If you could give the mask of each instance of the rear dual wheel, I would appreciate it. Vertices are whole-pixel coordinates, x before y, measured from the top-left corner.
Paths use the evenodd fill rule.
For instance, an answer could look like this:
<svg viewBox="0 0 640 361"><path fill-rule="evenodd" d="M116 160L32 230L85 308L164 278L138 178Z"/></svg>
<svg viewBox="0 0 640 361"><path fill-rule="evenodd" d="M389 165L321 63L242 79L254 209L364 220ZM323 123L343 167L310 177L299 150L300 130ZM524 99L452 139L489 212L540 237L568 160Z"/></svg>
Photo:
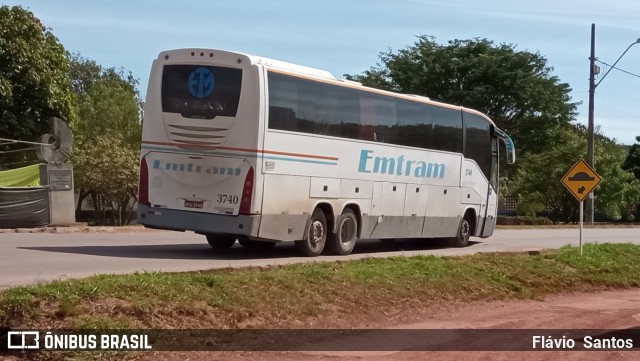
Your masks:
<svg viewBox="0 0 640 361"><path fill-rule="evenodd" d="M343 213L337 220L337 232L333 233L328 230L327 225L326 217L322 209L316 208L313 213L307 228L306 239L297 241L295 243L296 248L301 255L311 257L316 257L322 253L325 247L330 254L343 255L347 255L351 253L357 240L358 234L358 222L355 213L350 209L346 209Z"/></svg>
<svg viewBox="0 0 640 361"><path fill-rule="evenodd" d="M305 239L301 240L295 241L295 246L299 254L310 257L318 257L324 249L327 239L327 225L325 213L320 208L316 208L311 217L308 225Z"/></svg>
<svg viewBox="0 0 640 361"><path fill-rule="evenodd" d="M244 247L244 248L255 249L266 249L271 248L275 246L276 242L264 241L260 241L243 239L239 239L238 241L240 245Z"/></svg>
<svg viewBox="0 0 640 361"><path fill-rule="evenodd" d="M224 236L208 234L206 237L208 243L213 249L222 250L231 248L236 242L236 237L232 236Z"/></svg>
<svg viewBox="0 0 640 361"><path fill-rule="evenodd" d="M356 243L358 236L358 222L355 213L350 209L345 209L345 210L338 220L337 231L335 234L331 234L327 242L327 246L329 253L339 255L347 255L352 252Z"/></svg>

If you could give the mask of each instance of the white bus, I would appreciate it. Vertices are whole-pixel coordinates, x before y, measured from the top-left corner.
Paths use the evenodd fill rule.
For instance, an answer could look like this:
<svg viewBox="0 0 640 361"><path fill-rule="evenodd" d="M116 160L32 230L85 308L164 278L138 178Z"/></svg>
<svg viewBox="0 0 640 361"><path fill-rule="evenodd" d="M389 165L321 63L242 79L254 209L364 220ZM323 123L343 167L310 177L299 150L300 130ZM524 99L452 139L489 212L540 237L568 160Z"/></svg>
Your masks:
<svg viewBox="0 0 640 361"><path fill-rule="evenodd" d="M269 247L278 242L291 241L304 256L318 256L323 250L335 254L350 254L357 239L449 238L454 246L467 246L470 236L487 237L493 233L496 220L498 180L498 140L505 142L508 162L516 161L512 140L484 115L476 111L433 101L421 96L398 94L367 87L355 82L335 79L329 72L236 52L206 49L180 49L162 52L153 63L145 104L140 169L138 221L147 227L181 231L189 230L206 236L208 242L215 250L229 248L237 241L245 247Z"/></svg>

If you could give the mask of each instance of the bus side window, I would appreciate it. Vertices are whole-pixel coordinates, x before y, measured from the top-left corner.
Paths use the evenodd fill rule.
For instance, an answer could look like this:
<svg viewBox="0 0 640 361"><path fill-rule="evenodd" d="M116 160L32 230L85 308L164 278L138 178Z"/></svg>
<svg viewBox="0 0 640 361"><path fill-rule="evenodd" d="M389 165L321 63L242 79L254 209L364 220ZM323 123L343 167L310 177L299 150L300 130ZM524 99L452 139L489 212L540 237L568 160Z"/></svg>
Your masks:
<svg viewBox="0 0 640 361"><path fill-rule="evenodd" d="M387 143L398 143L398 128L397 101L378 98L373 95L367 95L360 93L360 117L361 127L365 128L362 134L370 140ZM373 134L370 132L369 127L373 127Z"/></svg>
<svg viewBox="0 0 640 361"><path fill-rule="evenodd" d="M358 139L365 140L375 141L375 135L374 126L372 125L359 125Z"/></svg>
<svg viewBox="0 0 640 361"><path fill-rule="evenodd" d="M298 130L296 117L295 113L293 109L283 107L275 106L269 106L269 127L273 129L277 129L294 131Z"/></svg>
<svg viewBox="0 0 640 361"><path fill-rule="evenodd" d="M371 99L361 95L359 98L360 110L360 120L359 139L372 141L376 140L375 130L376 126L375 102Z"/></svg>
<svg viewBox="0 0 640 361"><path fill-rule="evenodd" d="M440 107L433 107L433 149L459 153L463 151L462 146L463 135L462 122L462 115L460 110Z"/></svg>
<svg viewBox="0 0 640 361"><path fill-rule="evenodd" d="M424 148L432 148L432 142L433 124L431 112L432 105L424 104L404 100L398 103L397 111L398 113L398 144L415 147Z"/></svg>

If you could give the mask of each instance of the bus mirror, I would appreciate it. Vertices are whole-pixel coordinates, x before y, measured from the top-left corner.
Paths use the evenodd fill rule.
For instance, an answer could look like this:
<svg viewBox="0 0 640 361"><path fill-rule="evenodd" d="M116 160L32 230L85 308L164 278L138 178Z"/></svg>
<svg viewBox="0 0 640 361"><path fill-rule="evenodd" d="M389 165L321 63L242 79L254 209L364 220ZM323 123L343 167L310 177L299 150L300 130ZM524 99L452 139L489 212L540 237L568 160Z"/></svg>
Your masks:
<svg viewBox="0 0 640 361"><path fill-rule="evenodd" d="M510 164L514 164L515 162L515 149L513 143L509 141L505 141L505 145L507 153L507 163Z"/></svg>
<svg viewBox="0 0 640 361"><path fill-rule="evenodd" d="M515 147L513 142L511 138L503 131L497 128L495 128L497 135L504 143L506 148L507 156L507 163L510 164L514 164L516 156L515 155Z"/></svg>

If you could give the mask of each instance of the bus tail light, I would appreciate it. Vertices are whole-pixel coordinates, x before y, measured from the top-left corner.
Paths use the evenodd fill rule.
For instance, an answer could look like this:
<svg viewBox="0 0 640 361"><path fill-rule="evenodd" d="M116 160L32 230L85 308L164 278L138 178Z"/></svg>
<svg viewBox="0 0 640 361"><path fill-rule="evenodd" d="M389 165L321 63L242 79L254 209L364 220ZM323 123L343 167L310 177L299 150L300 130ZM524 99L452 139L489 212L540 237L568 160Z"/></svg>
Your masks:
<svg viewBox="0 0 640 361"><path fill-rule="evenodd" d="M245 178L242 192L241 201L239 209L239 214L247 215L251 214L251 205L253 192L254 178L254 171L253 167L250 167Z"/></svg>
<svg viewBox="0 0 640 361"><path fill-rule="evenodd" d="M145 158L143 157L140 164L139 184L138 195L138 203L140 204L149 205L148 186L149 185L148 178L148 168L147 163Z"/></svg>

